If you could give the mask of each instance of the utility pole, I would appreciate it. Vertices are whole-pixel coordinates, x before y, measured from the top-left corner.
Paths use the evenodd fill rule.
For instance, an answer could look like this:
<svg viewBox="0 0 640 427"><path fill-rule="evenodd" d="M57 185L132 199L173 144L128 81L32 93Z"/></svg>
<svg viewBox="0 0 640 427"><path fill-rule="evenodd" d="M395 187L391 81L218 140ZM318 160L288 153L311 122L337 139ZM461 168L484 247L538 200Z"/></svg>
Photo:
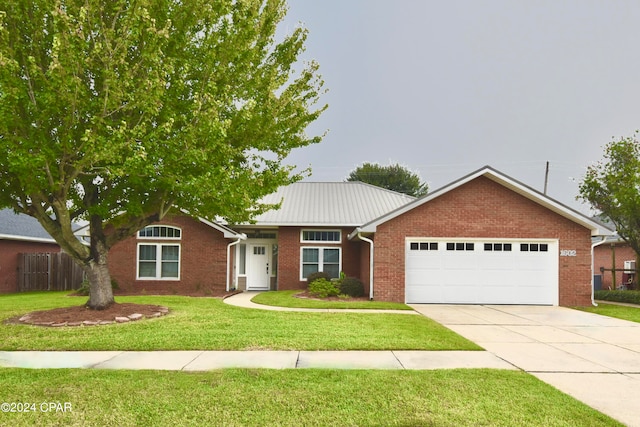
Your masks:
<svg viewBox="0 0 640 427"><path fill-rule="evenodd" d="M544 187L544 193L546 196L547 192L548 183L549 167L549 161L547 161L546 164L545 174Z"/></svg>

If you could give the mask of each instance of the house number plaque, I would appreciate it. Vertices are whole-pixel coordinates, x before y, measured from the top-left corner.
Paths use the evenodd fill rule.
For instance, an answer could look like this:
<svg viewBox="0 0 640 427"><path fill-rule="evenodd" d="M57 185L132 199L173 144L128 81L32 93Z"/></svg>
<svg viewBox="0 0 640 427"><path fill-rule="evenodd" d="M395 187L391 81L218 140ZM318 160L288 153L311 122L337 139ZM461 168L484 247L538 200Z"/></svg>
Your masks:
<svg viewBox="0 0 640 427"><path fill-rule="evenodd" d="M560 256L565 257L575 257L577 256L577 252L576 250L562 249L564 250L560 250Z"/></svg>

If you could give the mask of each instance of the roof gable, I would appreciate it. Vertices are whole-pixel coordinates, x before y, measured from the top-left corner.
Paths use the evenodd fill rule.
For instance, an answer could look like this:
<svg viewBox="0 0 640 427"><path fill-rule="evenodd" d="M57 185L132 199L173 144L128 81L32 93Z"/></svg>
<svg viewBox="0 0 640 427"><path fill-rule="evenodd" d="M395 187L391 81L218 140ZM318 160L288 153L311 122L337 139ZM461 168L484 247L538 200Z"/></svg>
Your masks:
<svg viewBox="0 0 640 427"><path fill-rule="evenodd" d="M430 193L416 200L387 213L367 223L354 232L369 233L374 233L379 225L399 216L415 208L431 201L467 183L480 177L485 177L522 196L586 228L590 229L592 235L610 235L611 231L605 227L582 214L522 183L497 171L489 166L486 166L478 170Z"/></svg>
<svg viewBox="0 0 640 427"><path fill-rule="evenodd" d="M255 218L256 225L267 226L340 226L357 227L416 199L414 197L361 182L298 182L278 189L277 191L263 198L261 202L271 204L281 203L281 208L265 212Z"/></svg>

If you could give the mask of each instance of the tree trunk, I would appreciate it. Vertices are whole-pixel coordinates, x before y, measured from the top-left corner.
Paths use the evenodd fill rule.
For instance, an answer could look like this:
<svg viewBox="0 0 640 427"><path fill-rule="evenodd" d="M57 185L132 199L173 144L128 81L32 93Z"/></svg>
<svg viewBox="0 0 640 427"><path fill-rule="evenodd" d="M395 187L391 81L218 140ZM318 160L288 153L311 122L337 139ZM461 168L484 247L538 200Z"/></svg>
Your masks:
<svg viewBox="0 0 640 427"><path fill-rule="evenodd" d="M108 308L114 301L111 280L108 268L106 264L101 264L91 261L89 265L84 267L90 283L89 290L89 299L86 304L89 308L96 310L102 310Z"/></svg>
<svg viewBox="0 0 640 427"><path fill-rule="evenodd" d="M86 305L90 308L96 310L102 310L107 308L114 303L113 293L110 275L107 262L108 256L108 249L101 234L94 239L92 235L91 248L92 259L84 265L89 281L89 299Z"/></svg>

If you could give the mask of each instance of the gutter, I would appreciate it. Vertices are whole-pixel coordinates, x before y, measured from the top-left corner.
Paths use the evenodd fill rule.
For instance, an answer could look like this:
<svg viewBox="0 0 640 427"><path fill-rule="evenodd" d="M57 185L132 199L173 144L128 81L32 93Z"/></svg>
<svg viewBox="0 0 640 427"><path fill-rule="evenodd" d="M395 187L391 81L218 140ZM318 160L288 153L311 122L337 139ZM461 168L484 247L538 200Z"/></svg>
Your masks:
<svg viewBox="0 0 640 427"><path fill-rule="evenodd" d="M370 261L369 270L370 268L369 275L369 295L371 301L374 297L374 264L373 265L374 259L374 242L370 239L365 237L360 233L362 233L360 229L356 229L357 237L361 240L369 243L370 247Z"/></svg>
<svg viewBox="0 0 640 427"><path fill-rule="evenodd" d="M54 239L50 238L43 238L23 236L16 235L0 234L0 240L8 240L19 241L39 243L45 243L58 244Z"/></svg>
<svg viewBox="0 0 640 427"><path fill-rule="evenodd" d="M226 280L226 292L230 292L230 273L229 273L231 265L231 261L230 257L231 247L237 245L242 241L247 239L246 234L237 235L238 239L236 241L232 242L227 245L227 257ZM237 273L234 273L234 278L237 282Z"/></svg>
<svg viewBox="0 0 640 427"><path fill-rule="evenodd" d="M594 295L594 251L595 247L599 246L605 243L606 241L606 236L601 236L602 240L591 245L591 302L593 306L597 307L599 305L595 302Z"/></svg>

